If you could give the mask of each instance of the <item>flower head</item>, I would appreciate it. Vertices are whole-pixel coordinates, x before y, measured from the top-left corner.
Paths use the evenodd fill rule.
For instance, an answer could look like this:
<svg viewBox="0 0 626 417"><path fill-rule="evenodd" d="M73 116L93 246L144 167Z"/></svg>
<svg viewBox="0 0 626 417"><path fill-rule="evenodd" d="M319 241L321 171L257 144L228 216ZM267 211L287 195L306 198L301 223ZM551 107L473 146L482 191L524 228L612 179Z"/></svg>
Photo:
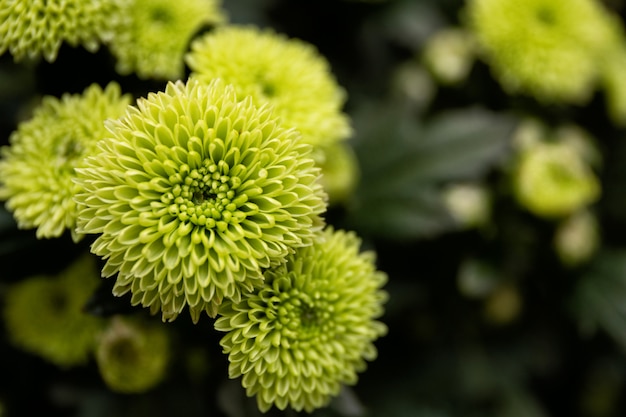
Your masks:
<svg viewBox="0 0 626 417"><path fill-rule="evenodd" d="M377 354L373 341L386 332L386 326L377 320L382 314L386 294L381 288L386 280L386 274L375 269L373 252L359 252L360 241L354 233L334 230L329 227L315 244L299 249L287 258L285 263L266 271L264 286L237 302L227 300L220 309L220 317L215 324L216 329L227 333L220 342L230 361L229 372L231 378L243 376L242 383L250 397L255 395L260 410L266 411L275 404L280 410L289 406L297 410L311 411L328 403L332 397L338 394L342 384L356 384L358 373L366 368L366 360L374 360Z"/></svg>
<svg viewBox="0 0 626 417"><path fill-rule="evenodd" d="M75 233L76 209L73 198L79 187L73 181L76 168L81 166L83 158L93 150L97 141L105 135L104 119L120 117L130 102L130 96L122 95L119 85L111 82L104 90L94 83L79 95L66 94L60 99L50 96L45 97L30 119L20 124L10 138L10 145L0 150L0 199L7 200L6 206L13 214L19 226L26 229L36 228L37 238L60 237L68 228L76 241L81 237Z"/></svg>
<svg viewBox="0 0 626 417"><path fill-rule="evenodd" d="M91 250L106 259L103 276L117 275L113 292L118 296L132 291L132 303L150 307L154 314L160 309L164 319L173 320L187 304L195 322L203 310L213 317L223 298L239 298L242 291L248 291L262 282L262 269L278 263L296 247L309 244L323 224L320 214L326 210L325 195L319 181L320 172L310 157L311 147L301 142L297 131L283 128L268 107L257 108L249 99L239 100L233 88L218 80L206 85L192 80L187 83L170 82L164 91L139 100L136 107L130 106L125 116L107 124L111 135L98 144L99 152L86 160L85 167L79 170L78 183L84 191L75 197L80 206L78 230L83 233L99 234Z"/></svg>
<svg viewBox="0 0 626 417"><path fill-rule="evenodd" d="M348 118L341 110L345 99L345 94L332 76L328 63L311 44L275 33L270 30L262 30L252 27L224 26L197 39L191 44L191 51L186 56L186 61L192 71L191 76L206 82L218 77L235 86L239 97L251 95L256 104L271 103L284 124L298 129L306 142L315 145L328 144L348 137L352 133Z"/></svg>
<svg viewBox="0 0 626 417"><path fill-rule="evenodd" d="M156 324L115 316L98 339L95 354L96 362L102 378L108 387L114 391L124 393L139 393L147 391L161 382L166 375L170 357L170 351L169 334L165 328Z"/></svg>
<svg viewBox="0 0 626 417"><path fill-rule="evenodd" d="M119 31L110 44L111 53L117 58L117 71L122 74L128 74L134 72L141 78L151 78L175 80L181 78L184 74L184 55L193 36L205 25L221 23L225 20L225 16L221 9L219 0L188 0L184 1L166 0L134 0L129 10L129 24Z"/></svg>
<svg viewBox="0 0 626 417"><path fill-rule="evenodd" d="M620 23L597 0L470 0L466 11L469 25L475 33L486 60L507 92L530 94L543 101L580 103L586 101L593 91L599 75L600 63L620 34Z"/></svg>
<svg viewBox="0 0 626 417"><path fill-rule="evenodd" d="M4 318L9 340L16 346L24 350L40 356L56 365L67 367L86 363L95 345L95 337L104 325L103 319L89 315L82 310L100 281L93 256L87 255L80 258L57 276L34 276L12 285L7 292L4 309Z"/></svg>
<svg viewBox="0 0 626 417"><path fill-rule="evenodd" d="M32 59L42 55L47 61L51 62L55 60L59 49L62 43L66 42L72 46L82 45L91 52L97 50L100 44L109 40L124 20L127 0L0 0L0 55L8 49L17 62L27 56Z"/></svg>
<svg viewBox="0 0 626 417"><path fill-rule="evenodd" d="M520 204L536 215L549 218L565 216L594 202L599 197L601 190L599 182L592 169L587 162L575 148L565 142L543 142L534 145L521 152L514 177L514 192Z"/></svg>

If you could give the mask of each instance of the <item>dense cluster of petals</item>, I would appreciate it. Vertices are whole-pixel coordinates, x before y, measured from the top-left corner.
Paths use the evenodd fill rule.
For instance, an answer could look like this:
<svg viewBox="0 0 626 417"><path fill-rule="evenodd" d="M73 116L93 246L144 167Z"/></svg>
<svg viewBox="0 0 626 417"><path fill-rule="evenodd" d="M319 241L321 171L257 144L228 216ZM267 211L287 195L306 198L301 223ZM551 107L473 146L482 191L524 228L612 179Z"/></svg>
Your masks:
<svg viewBox="0 0 626 417"><path fill-rule="evenodd" d="M386 274L376 270L373 252L359 252L361 242L353 232L335 231L329 226L312 246L304 247L289 255L284 263L266 271L263 286L240 301L227 301L221 306L215 328L226 333L220 342L230 362L229 373L231 378L242 377L242 383L249 396L255 396L260 410L267 411L274 405L281 410L289 406L294 409L310 411L326 405L332 397L337 395L344 384L356 384L357 373L366 369L366 361L375 359L377 352L373 342L386 332L386 326L377 320L382 314L386 293L381 288L387 280Z"/></svg>
<svg viewBox="0 0 626 417"><path fill-rule="evenodd" d="M349 118L341 111L346 95L333 76L328 62L312 45L297 39L291 39L270 30L248 26L226 25L209 32L193 41L190 52L186 56L186 61L192 71L191 76L205 82L218 77L235 86L239 97L251 96L256 104L272 103L276 113L287 126L297 128L302 134L305 141L314 145L325 145L347 138L351 133Z"/></svg>
<svg viewBox="0 0 626 417"><path fill-rule="evenodd" d="M72 46L82 45L89 51L96 51L101 43L109 41L125 20L127 3L131 0L0 0L0 55L8 50L18 62L25 57L33 59L42 56L49 62L55 61L59 49L64 42Z"/></svg>
<svg viewBox="0 0 626 417"><path fill-rule="evenodd" d="M13 214L19 226L26 229L36 228L37 238L52 238L61 236L68 228L76 241L81 237L75 233L76 215L76 205L73 198L80 188L73 181L76 174L75 169L81 166L84 157L95 149L95 143L106 134L104 120L121 116L131 101L130 96L121 94L120 86L113 81L103 89L94 83L81 94L64 94L60 99L47 95L35 110L31 118L21 123L10 138L10 145L0 149L0 199L7 200L6 206Z"/></svg>
<svg viewBox="0 0 626 417"><path fill-rule="evenodd" d="M320 173L311 156L311 146L302 142L297 131L283 128L269 106L256 107L249 98L239 99L233 87L217 79L207 85L196 81L169 83L164 91L152 94L130 107L124 116L107 124L111 135L98 143L98 152L85 160L84 167L78 170L78 183L83 191L76 196L79 207L78 230L82 233L98 234L91 251L107 260L102 272L105 277L115 276L114 294L119 295L132 292L132 303L150 307L153 313L160 311L164 320L173 320L187 305L195 322L203 310L213 317L224 298L240 299L241 295L262 283L262 270L278 264L297 247L311 244L315 234L324 224L320 216L326 209L326 197L319 180Z"/></svg>
<svg viewBox="0 0 626 417"><path fill-rule="evenodd" d="M485 58L507 92L531 94L543 102L554 102L582 103L589 99L598 81L604 60L612 53L622 30L618 19L613 16L596 0L469 0L466 12L468 22L474 33Z"/></svg>
<svg viewBox="0 0 626 417"><path fill-rule="evenodd" d="M151 78L173 80L180 79L184 74L184 55L193 36L205 26L219 24L227 19L221 8L219 0L187 0L183 1L167 0L132 0L128 13L128 24L120 29L110 44L110 49L116 60L117 71L122 74L136 73L140 78Z"/></svg>

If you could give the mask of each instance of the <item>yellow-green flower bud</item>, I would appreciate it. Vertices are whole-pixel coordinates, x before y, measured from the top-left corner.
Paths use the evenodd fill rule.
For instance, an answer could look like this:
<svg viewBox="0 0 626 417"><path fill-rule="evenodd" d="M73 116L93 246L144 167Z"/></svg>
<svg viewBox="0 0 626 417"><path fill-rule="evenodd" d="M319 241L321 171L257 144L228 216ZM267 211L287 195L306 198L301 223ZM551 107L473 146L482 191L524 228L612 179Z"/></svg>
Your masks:
<svg viewBox="0 0 626 417"><path fill-rule="evenodd" d="M192 38L203 26L222 23L227 19L220 7L221 0L187 0L183 1L167 0L133 0L129 9L129 23L121 28L110 43L110 50L117 60L116 65L117 71L122 74L136 73L140 78L150 78L172 80L180 79L184 74L184 55Z"/></svg>
<svg viewBox="0 0 626 417"><path fill-rule="evenodd" d="M454 219L460 226L468 228L484 225L489 220L491 213L491 198L487 188L478 184L471 184L454 184L447 187L443 193L444 204Z"/></svg>
<svg viewBox="0 0 626 417"><path fill-rule="evenodd" d="M422 53L422 57L424 64L437 80L444 85L452 85L457 84L466 79L473 65L476 51L475 40L472 33L466 30L458 28L448 28L439 31L434 34L427 40Z"/></svg>
<svg viewBox="0 0 626 417"><path fill-rule="evenodd" d="M136 320L117 316L112 319L107 327L98 338L95 354L96 362L102 379L111 390L123 393L142 393L154 387L163 380L166 375L170 357L170 346L169 335L165 327L160 323L146 323Z"/></svg>
<svg viewBox="0 0 626 417"><path fill-rule="evenodd" d="M527 149L520 154L513 180L513 190L519 203L528 210L538 216L550 218L566 216L596 201L601 192L601 186L592 169L576 149L566 143L557 142L537 144Z"/></svg>
<svg viewBox="0 0 626 417"><path fill-rule="evenodd" d="M56 276L35 276L11 285L5 299L4 318L9 339L15 346L39 356L59 366L67 367L85 364L93 351L95 344L95 338L104 325L104 320L84 313L83 308L100 283L95 258L90 255L85 255Z"/></svg>

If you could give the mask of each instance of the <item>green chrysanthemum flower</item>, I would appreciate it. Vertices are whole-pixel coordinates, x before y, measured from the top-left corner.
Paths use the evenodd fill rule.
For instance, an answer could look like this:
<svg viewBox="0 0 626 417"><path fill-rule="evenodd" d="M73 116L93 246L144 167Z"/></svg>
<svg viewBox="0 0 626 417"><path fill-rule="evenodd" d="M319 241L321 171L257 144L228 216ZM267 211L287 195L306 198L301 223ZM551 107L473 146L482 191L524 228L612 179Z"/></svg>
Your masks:
<svg viewBox="0 0 626 417"><path fill-rule="evenodd" d="M570 144L557 142L543 142L529 147L521 153L513 180L514 192L520 204L536 215L549 218L565 216L596 201L601 192L600 183L585 159Z"/></svg>
<svg viewBox="0 0 626 417"><path fill-rule="evenodd" d="M76 168L81 166L83 158L93 150L97 141L105 135L104 119L122 116L131 99L129 95L121 95L120 86L111 82L104 90L96 84L90 86L80 95L65 94L61 99L50 96L44 97L42 103L35 111L31 119L22 123L10 138L10 145L1 149L0 170L0 199L7 200L6 206L13 214L19 226L24 229L37 228L37 238L59 237L69 228L75 241L81 237L75 232L76 210L73 198L79 188L73 181Z"/></svg>
<svg viewBox="0 0 626 417"><path fill-rule="evenodd" d="M231 378L243 376L242 383L250 397L255 395L260 410L265 412L274 405L283 410L288 406L298 410L312 411L327 404L331 398L339 393L342 384L356 384L358 373L366 368L366 360L374 360L377 354L373 341L386 332L385 324L375 320L382 315L386 293L380 289L386 281L386 274L375 269L373 252L359 253L360 239L353 233L333 230L328 228L314 245L300 249L294 254L288 256L285 263L266 271L264 286L238 302L226 301L220 309L220 317L215 324L216 329L227 333L220 342L230 361L229 373Z"/></svg>
<svg viewBox="0 0 626 417"><path fill-rule="evenodd" d="M42 56L49 62L55 61L60 45L65 42L72 46L82 45L91 52L96 51L101 43L109 40L124 20L127 0L0 0L0 55L8 49L17 62L27 56L32 59Z"/></svg>
<svg viewBox="0 0 626 417"><path fill-rule="evenodd" d="M511 93L528 93L543 101L581 103L587 100L593 91L599 75L599 64L615 42L620 32L620 23L597 0L469 0L467 10L468 24L473 29L486 58L503 87Z"/></svg>
<svg viewBox="0 0 626 417"><path fill-rule="evenodd" d="M102 378L108 387L114 391L124 393L139 393L147 391L162 381L166 375L170 357L170 349L169 334L163 326L145 323L136 320L114 317L104 332L100 335L95 352L96 362Z"/></svg>
<svg viewBox="0 0 626 417"><path fill-rule="evenodd" d="M205 25L222 23L226 18L220 7L220 0L189 0L185 1L165 0L134 0L129 11L130 23L124 30L120 30L116 37L111 41L110 47L112 54L117 58L117 71L122 74L128 74L134 72L141 78L150 78L176 80L181 78L184 74L184 55L193 36Z"/></svg>
<svg viewBox="0 0 626 417"><path fill-rule="evenodd" d="M191 51L186 56L186 61L192 71L191 76L206 82L218 77L235 86L239 97L251 96L257 105L269 102L274 106L276 113L287 126L297 128L302 134L304 141L314 145L325 145L348 137L352 133L348 118L341 110L345 100L345 92L338 85L331 73L328 63L312 45L296 39L291 39L268 30L261 30L254 27L224 26L197 39L191 44Z"/></svg>
<svg viewBox="0 0 626 417"><path fill-rule="evenodd" d="M242 291L248 291L262 282L261 269L276 264L296 247L309 244L323 223L320 215L326 210L325 195L319 181L320 173L310 156L311 146L301 142L298 131L283 128L272 115L270 107L256 108L250 99L239 101L232 86L217 80L207 85L191 80L187 84L170 82L164 91L142 99L119 120L107 124L112 136L98 143L100 153L86 160L86 167L78 170L79 184L85 190L76 197L81 207L77 226L80 232L100 234L92 246L92 251L106 259L103 276L117 275L114 292L117 296L132 291L132 303L150 307L153 314L161 309L164 320L173 320L187 304L195 322L204 309L212 317L223 298L239 298Z"/></svg>
<svg viewBox="0 0 626 417"><path fill-rule="evenodd" d="M24 350L40 356L57 365L67 367L86 363L95 345L95 337L105 324L102 319L89 315L82 310L84 306L101 281L98 275L95 260L91 255L81 257L57 276L39 276L28 278L11 286L6 296L4 311L5 324L10 341L16 346Z"/></svg>

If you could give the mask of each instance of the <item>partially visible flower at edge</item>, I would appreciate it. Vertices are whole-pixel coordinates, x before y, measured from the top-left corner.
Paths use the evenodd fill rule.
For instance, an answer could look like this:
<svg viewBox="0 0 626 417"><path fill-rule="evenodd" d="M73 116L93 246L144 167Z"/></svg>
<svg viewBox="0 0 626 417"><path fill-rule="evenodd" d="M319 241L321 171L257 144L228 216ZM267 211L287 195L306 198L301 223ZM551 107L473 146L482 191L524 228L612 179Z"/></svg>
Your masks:
<svg viewBox="0 0 626 417"><path fill-rule="evenodd" d="M358 381L357 373L366 370L366 360L374 360L377 354L373 341L386 333L386 326L377 320L382 314L387 295L381 288L386 282L387 274L376 270L374 252L359 252L360 240L353 232L335 231L329 226L312 246L301 248L287 258L285 263L266 271L263 286L238 302L228 301L221 306L215 328L226 333L220 342L230 361L229 374L231 378L241 377L248 396L255 396L260 410L265 412L274 405L281 410L289 406L297 410L311 411L324 406L338 394L343 384L353 385Z"/></svg>
<svg viewBox="0 0 626 417"><path fill-rule="evenodd" d="M95 52L101 44L110 40L119 27L123 26L126 18L126 10L129 0L100 0L94 1L74 0L56 1L34 0L0 0L0 55L8 50L17 62L25 58L36 59L42 55L47 61L52 62L56 59L61 44L65 42L74 47L82 45L91 52Z"/></svg>
<svg viewBox="0 0 626 417"><path fill-rule="evenodd" d="M102 379L112 391L123 393L141 393L150 390L162 381L166 376L171 357L169 334L166 328L160 323L150 323L144 320L119 316L114 316L97 339L95 351L96 362Z"/></svg>
<svg viewBox="0 0 626 417"><path fill-rule="evenodd" d="M33 276L11 285L6 295L4 310L4 320L8 337L12 344L24 350L37 355L61 367L69 367L85 364L93 352L96 336L105 324L105 320L85 313L83 308L100 283L95 258L89 254L85 254L56 276Z"/></svg>
<svg viewBox="0 0 626 417"><path fill-rule="evenodd" d="M108 118L117 118L124 112L131 99L130 95L122 95L118 83L110 82L103 90L98 84L92 84L81 94L64 94L60 99L52 96L45 96L31 118L21 123L10 138L10 146L3 147L0 151L0 199L5 200L7 209L12 212L20 228L27 229L36 228L37 238L52 238L60 236L69 229L75 242L82 237L75 231L76 215L76 206L73 198L80 187L73 182L76 168L82 166L83 158L95 149L95 143L107 133L103 122Z"/></svg>
<svg viewBox="0 0 626 417"><path fill-rule="evenodd" d="M161 0L134 0L129 10L129 24L120 29L110 43L110 49L116 60L116 69L121 74L135 73L141 78L150 78L172 80L180 79L184 74L184 55L192 38L204 25L221 24L226 20L226 15L221 9L221 0L189 0L183 1Z"/></svg>
<svg viewBox="0 0 626 417"><path fill-rule="evenodd" d="M173 320L188 305L193 321L197 321L202 311L214 317L221 300L232 298L236 300L262 282L262 270L277 264L297 247L311 244L316 232L324 226L321 215L326 209L326 196L320 183L320 172L311 157L311 146L302 142L296 130L283 128L269 106L257 108L248 97L240 101L232 87L217 79L207 85L196 81L169 83L164 92L152 93L129 108L124 116L107 124L111 135L98 143L99 152L87 159L77 176L82 192L75 197L79 206L78 229L81 233L98 234L91 251L107 260L101 274L106 277L115 276L114 295L132 292L132 305L141 304L155 314L160 311L164 320Z"/></svg>
<svg viewBox="0 0 626 417"><path fill-rule="evenodd" d="M253 26L227 25L205 34L192 42L191 51L184 57L191 70L191 76L206 83L215 78L221 78L226 82L234 85L239 97L251 96L258 106L270 102L275 109L276 114L286 126L298 129L302 134L304 141L315 146L324 146L348 138L352 132L348 116L341 111L347 95L333 76L328 61L309 43L277 33L269 29L260 29Z"/></svg>
<svg viewBox="0 0 626 417"><path fill-rule="evenodd" d="M491 67L496 77L508 93L527 93L545 103L566 103L581 104L589 99L599 80L602 62L613 50L621 35L622 30L620 20L609 12L598 0L470 0L464 12L467 25L475 34L483 57Z"/></svg>

